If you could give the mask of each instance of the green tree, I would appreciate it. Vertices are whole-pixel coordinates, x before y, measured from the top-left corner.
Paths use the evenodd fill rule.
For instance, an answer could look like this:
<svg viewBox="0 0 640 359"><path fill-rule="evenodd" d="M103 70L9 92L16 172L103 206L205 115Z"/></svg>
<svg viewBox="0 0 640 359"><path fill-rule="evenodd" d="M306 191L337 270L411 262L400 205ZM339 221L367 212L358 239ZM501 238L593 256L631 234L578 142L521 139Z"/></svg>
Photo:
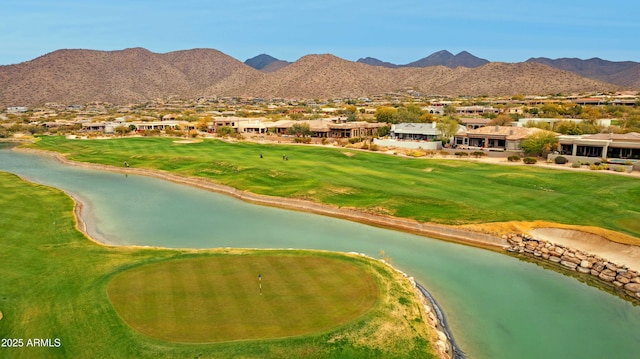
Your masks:
<svg viewBox="0 0 640 359"><path fill-rule="evenodd" d="M502 113L497 116L491 120L488 124L490 126L497 126L495 125L502 126L506 126L512 123L513 119L507 114Z"/></svg>
<svg viewBox="0 0 640 359"><path fill-rule="evenodd" d="M413 105L409 105L408 107L402 107L397 110L396 121L399 123L415 123L419 122L422 114L422 110L417 106Z"/></svg>
<svg viewBox="0 0 640 359"><path fill-rule="evenodd" d="M311 135L312 133L310 129L310 127L308 123L297 123L286 129L287 130L287 134L292 135L296 137L306 137Z"/></svg>
<svg viewBox="0 0 640 359"><path fill-rule="evenodd" d="M583 134L595 134L600 133L603 128L602 126L597 123L595 119L585 119L578 124L578 126Z"/></svg>
<svg viewBox="0 0 640 359"><path fill-rule="evenodd" d="M384 137L388 135L390 131L390 126L389 126L385 125L387 126L383 126L379 128L378 129L378 137Z"/></svg>
<svg viewBox="0 0 640 359"><path fill-rule="evenodd" d="M386 106L382 106L377 108L375 113L374 116L375 117L377 122L384 123L397 123L397 117L396 119L397 111L395 108Z"/></svg>
<svg viewBox="0 0 640 359"><path fill-rule="evenodd" d="M542 156L546 152L556 149L558 144L558 140L556 136L553 132L549 131L540 131L528 136L521 142L520 147L525 153L531 155Z"/></svg>
<svg viewBox="0 0 640 359"><path fill-rule="evenodd" d="M453 116L457 113L457 109L454 105L448 104L444 106L444 114L448 116Z"/></svg>
<svg viewBox="0 0 640 359"><path fill-rule="evenodd" d="M290 119L296 121L302 119L304 116L304 114L297 112L291 112L293 113L289 113L288 115Z"/></svg>
<svg viewBox="0 0 640 359"><path fill-rule="evenodd" d="M218 128L217 132L220 137L225 137L231 135L234 131L235 130L231 127L227 126L222 126Z"/></svg>
<svg viewBox="0 0 640 359"><path fill-rule="evenodd" d="M436 127L441 133L440 137L443 143L449 143L454 136L457 132L459 127L459 123L455 119L449 118L444 118L436 124Z"/></svg>
<svg viewBox="0 0 640 359"><path fill-rule="evenodd" d="M433 122L435 118L433 114L429 113L428 111L424 111L422 115L420 117L420 122L424 123Z"/></svg>
<svg viewBox="0 0 640 359"><path fill-rule="evenodd" d="M121 125L114 128L115 133L121 136L122 136L130 132L130 128L127 126Z"/></svg>
<svg viewBox="0 0 640 359"><path fill-rule="evenodd" d="M640 132L640 114L634 114L620 122L620 126L622 130L622 132L628 133L629 132Z"/></svg>
<svg viewBox="0 0 640 359"><path fill-rule="evenodd" d="M582 130L579 128L577 123L573 121L558 121L554 126L554 131L562 134L569 135L579 135L583 134Z"/></svg>

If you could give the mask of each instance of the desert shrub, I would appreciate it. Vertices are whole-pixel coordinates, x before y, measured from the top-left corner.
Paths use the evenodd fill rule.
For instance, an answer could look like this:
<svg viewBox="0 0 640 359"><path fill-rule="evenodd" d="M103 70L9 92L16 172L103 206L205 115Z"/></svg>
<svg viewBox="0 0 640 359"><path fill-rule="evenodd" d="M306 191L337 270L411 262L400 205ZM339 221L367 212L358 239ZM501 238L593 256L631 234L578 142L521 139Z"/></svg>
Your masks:
<svg viewBox="0 0 640 359"><path fill-rule="evenodd" d="M324 145L327 145L328 143L328 139L326 138L322 138L321 142L323 146Z"/></svg>
<svg viewBox="0 0 640 359"><path fill-rule="evenodd" d="M348 140L350 144L354 144L362 141L363 139L359 137L355 137L353 138L349 138Z"/></svg>
<svg viewBox="0 0 640 359"><path fill-rule="evenodd" d="M144 130L142 133L143 136L148 137L155 136L159 136L160 134L160 130Z"/></svg>
<svg viewBox="0 0 640 359"><path fill-rule="evenodd" d="M537 163L537 159L533 157L526 157L522 159L525 164L535 164Z"/></svg>
<svg viewBox="0 0 640 359"><path fill-rule="evenodd" d="M372 151L378 151L379 149L378 145L376 144L372 144L369 146L369 150Z"/></svg>
<svg viewBox="0 0 640 359"><path fill-rule="evenodd" d="M406 154L408 156L416 157L420 157L424 156L424 152L423 152L419 150L409 150L411 151L407 151Z"/></svg>
<svg viewBox="0 0 640 359"><path fill-rule="evenodd" d="M591 164L589 166L590 171L591 170L599 170L600 168L600 166L595 164L595 163Z"/></svg>
<svg viewBox="0 0 640 359"><path fill-rule="evenodd" d="M620 165L613 166L613 171L618 172L624 172L626 171L625 167Z"/></svg>
<svg viewBox="0 0 640 359"><path fill-rule="evenodd" d="M581 166L581 165L580 161L577 161L572 163L572 168L580 168Z"/></svg>
<svg viewBox="0 0 640 359"><path fill-rule="evenodd" d="M475 151L470 154L474 156L474 157L479 158L487 155L486 154L486 153L482 151Z"/></svg>
<svg viewBox="0 0 640 359"><path fill-rule="evenodd" d="M432 150L426 150L425 153L425 155L431 158L436 154L436 151Z"/></svg>
<svg viewBox="0 0 640 359"><path fill-rule="evenodd" d="M507 158L509 162L518 162L520 161L520 157L517 155L510 155L512 156L508 156Z"/></svg>
<svg viewBox="0 0 640 359"><path fill-rule="evenodd" d="M227 126L222 126L218 128L217 132L219 137L225 137L230 135L236 131L231 127Z"/></svg>
<svg viewBox="0 0 640 359"><path fill-rule="evenodd" d="M295 137L294 140L295 143L302 143L307 144L311 143L311 138L309 137Z"/></svg>
<svg viewBox="0 0 640 359"><path fill-rule="evenodd" d="M624 165L631 166L633 165L633 162L628 160L625 160L623 163Z"/></svg>
<svg viewBox="0 0 640 359"><path fill-rule="evenodd" d="M557 156L554 160L555 163L558 164L566 164L568 161L566 157L562 156Z"/></svg>
<svg viewBox="0 0 640 359"><path fill-rule="evenodd" d="M600 161L596 161L592 163L595 165L598 166L602 163Z"/></svg>
<svg viewBox="0 0 640 359"><path fill-rule="evenodd" d="M465 157L469 156L469 153L462 151L457 151L459 152L455 152L455 156L460 157Z"/></svg>
<svg viewBox="0 0 640 359"><path fill-rule="evenodd" d="M439 154L444 157L446 157L450 154L449 153L448 151L441 150L440 152L439 150Z"/></svg>

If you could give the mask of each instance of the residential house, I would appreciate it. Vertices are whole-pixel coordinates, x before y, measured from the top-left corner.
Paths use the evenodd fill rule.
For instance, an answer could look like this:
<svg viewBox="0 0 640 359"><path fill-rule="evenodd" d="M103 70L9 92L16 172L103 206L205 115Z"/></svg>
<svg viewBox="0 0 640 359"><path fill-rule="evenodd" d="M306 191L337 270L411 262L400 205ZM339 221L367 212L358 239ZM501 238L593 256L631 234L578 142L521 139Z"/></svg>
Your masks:
<svg viewBox="0 0 640 359"><path fill-rule="evenodd" d="M521 141L527 137L542 130L538 128L515 127L507 126L487 126L471 130L460 132L455 136L455 144L459 146L502 151L507 150L512 151L519 150Z"/></svg>
<svg viewBox="0 0 640 359"><path fill-rule="evenodd" d="M625 134L610 134L574 135L562 135L558 137L560 148L560 152L562 155L582 157L608 158L625 159L640 159L640 133L633 132Z"/></svg>
<svg viewBox="0 0 640 359"><path fill-rule="evenodd" d="M459 121L462 124L469 130L477 129L478 128L487 126L490 122L491 120L487 118L479 117L474 117L470 118L460 118Z"/></svg>
<svg viewBox="0 0 640 359"><path fill-rule="evenodd" d="M393 124L390 129L389 136L390 139L400 140L423 141L435 141L441 136L441 132L437 127L435 121L430 123L407 123Z"/></svg>

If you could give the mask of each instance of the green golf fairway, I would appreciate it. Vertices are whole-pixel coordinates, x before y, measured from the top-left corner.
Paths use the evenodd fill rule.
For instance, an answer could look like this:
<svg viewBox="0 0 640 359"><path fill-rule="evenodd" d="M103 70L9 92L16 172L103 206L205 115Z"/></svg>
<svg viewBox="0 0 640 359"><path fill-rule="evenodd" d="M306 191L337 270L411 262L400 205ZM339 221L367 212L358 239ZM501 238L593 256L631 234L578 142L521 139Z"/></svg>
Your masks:
<svg viewBox="0 0 640 359"><path fill-rule="evenodd" d="M455 224L540 220L566 224L601 227L640 237L640 180L603 173L564 171L526 166L507 166L455 160L406 158L352 150L313 146L269 145L245 142L234 143L212 140L189 144L175 143L173 138L127 138L104 140L68 140L63 137L43 137L32 147L63 153L72 160L121 166L125 160L133 167L167 171L182 175L205 178L213 182L260 194L305 199L320 203L436 223ZM289 160L281 160L285 153Z"/></svg>
<svg viewBox="0 0 640 359"><path fill-rule="evenodd" d="M425 325L411 284L395 271L377 261L358 256L349 256L335 253L292 250L267 251L235 249L204 250L200 251L126 247L104 247L91 242L75 228L72 199L59 190L26 182L11 174L0 172L0 273L0 338L24 338L23 347L0 348L1 358L221 358L306 357L313 358L342 357L367 358L382 356L390 358L432 357ZM286 312L281 318L269 317L266 311L261 314L265 320L308 320L297 328L305 334L263 340L259 333L253 339L195 344L198 340L212 341L211 337L201 339L202 331L196 325L199 320L207 325L217 322L211 317L230 313L223 306L241 308L250 314L251 299L264 309L274 308ZM179 323L187 328L182 334L174 332L171 341L145 335L133 328L134 322L124 322L128 311L144 317L137 321L170 326L167 321L187 318L191 323ZM144 280L148 289L157 288L160 295L163 286L170 288L173 302L156 302L161 296L143 299L144 309L136 311L134 293L126 293L126 284L134 278ZM242 278L245 270L248 296L233 298L230 293L215 290L233 285L209 276L215 274L228 278ZM379 330L381 323L394 323L393 331L374 341L370 334ZM38 338L60 346L26 347L29 338ZM116 288L129 297L123 308L113 306L120 302ZM213 306L206 301L215 294L225 303ZM262 274L263 296L259 294L257 274ZM270 328L262 330L264 335L280 335ZM307 304L282 306L284 300ZM220 310L210 317L203 310ZM186 294L199 289L201 296ZM219 317L218 323L234 324ZM294 297L285 296L286 291L294 291ZM215 265L221 265L221 270L212 270ZM408 297L413 304L404 305ZM158 322L152 322L153 316L159 317ZM183 282L167 282L172 278Z"/></svg>

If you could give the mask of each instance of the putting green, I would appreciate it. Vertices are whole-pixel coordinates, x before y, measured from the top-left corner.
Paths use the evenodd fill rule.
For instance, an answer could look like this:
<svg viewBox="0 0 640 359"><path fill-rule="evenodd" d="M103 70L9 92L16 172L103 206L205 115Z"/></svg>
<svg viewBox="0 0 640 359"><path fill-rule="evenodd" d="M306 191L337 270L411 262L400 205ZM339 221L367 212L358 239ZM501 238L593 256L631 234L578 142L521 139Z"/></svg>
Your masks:
<svg viewBox="0 0 640 359"><path fill-rule="evenodd" d="M147 336L172 342L199 343L286 337L327 330L352 321L370 310L377 302L379 290L374 278L361 263L341 256L299 255L282 255L236 255L195 257L145 265L120 273L110 281L107 287L107 294L117 313L128 325Z"/></svg>

